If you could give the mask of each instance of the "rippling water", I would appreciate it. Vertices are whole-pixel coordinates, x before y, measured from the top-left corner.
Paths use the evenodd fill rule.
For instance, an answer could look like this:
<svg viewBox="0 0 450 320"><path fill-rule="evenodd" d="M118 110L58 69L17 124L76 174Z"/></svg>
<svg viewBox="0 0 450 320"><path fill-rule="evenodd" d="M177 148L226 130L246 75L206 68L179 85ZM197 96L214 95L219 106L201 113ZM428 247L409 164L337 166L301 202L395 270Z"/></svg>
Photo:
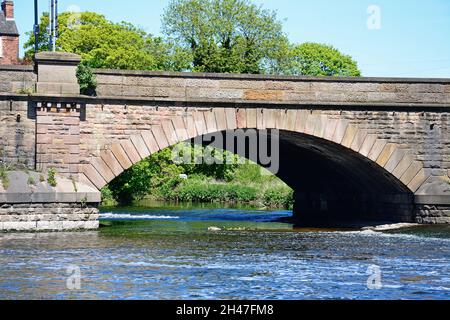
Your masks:
<svg viewBox="0 0 450 320"><path fill-rule="evenodd" d="M201 210L120 210L103 214L103 222L106 226L97 231L68 233L0 234L0 299L262 299L450 299L450 227L421 227L386 233L322 230L294 230L290 224L271 222L276 219L289 216L290 212L271 212L205 209ZM368 268L373 265L379 266L381 274L381 289L368 289ZM76 268L81 272L80 289L67 290L67 281L71 285Z"/></svg>

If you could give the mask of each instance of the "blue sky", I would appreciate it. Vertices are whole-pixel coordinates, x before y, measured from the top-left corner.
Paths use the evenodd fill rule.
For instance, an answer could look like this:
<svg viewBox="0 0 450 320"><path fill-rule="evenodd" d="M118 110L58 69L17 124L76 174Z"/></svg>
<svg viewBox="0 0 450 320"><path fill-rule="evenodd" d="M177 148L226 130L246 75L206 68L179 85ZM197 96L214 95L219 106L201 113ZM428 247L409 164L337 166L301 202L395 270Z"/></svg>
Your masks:
<svg viewBox="0 0 450 320"><path fill-rule="evenodd" d="M450 78L450 0L279 0L254 0L255 3L262 4L265 8L277 10L279 18L284 21L285 30L291 41L299 43L309 41L331 44L343 52L352 56L359 64L364 76L423 77L437 77ZM59 10L63 11L72 6L77 6L83 11L93 11L104 14L109 19L117 22L128 21L140 26L148 32L156 35L160 34L160 17L170 0L59 0ZM21 47L25 39L24 33L32 29L33 21L33 0L15 0L17 26L22 34ZM378 7L381 17L381 29L369 29L367 22L372 16L367 11L372 4ZM41 11L48 11L48 0L39 0Z"/></svg>

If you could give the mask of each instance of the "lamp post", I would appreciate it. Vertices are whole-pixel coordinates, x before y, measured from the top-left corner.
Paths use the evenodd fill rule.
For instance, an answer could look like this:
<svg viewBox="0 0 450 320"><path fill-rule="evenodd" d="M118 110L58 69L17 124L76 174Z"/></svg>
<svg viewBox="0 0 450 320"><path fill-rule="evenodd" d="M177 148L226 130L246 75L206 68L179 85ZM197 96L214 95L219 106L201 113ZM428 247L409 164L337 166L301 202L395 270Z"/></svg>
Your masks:
<svg viewBox="0 0 450 320"><path fill-rule="evenodd" d="M49 35L49 51L51 51L55 52L56 50L56 43L58 24L58 11L57 7L58 5L58 1L56 0L50 0L50 4Z"/></svg>
<svg viewBox="0 0 450 320"><path fill-rule="evenodd" d="M39 52L38 51L39 26L38 7L38 0L34 0L34 11L35 21L33 31L34 29L35 43L35 53Z"/></svg>

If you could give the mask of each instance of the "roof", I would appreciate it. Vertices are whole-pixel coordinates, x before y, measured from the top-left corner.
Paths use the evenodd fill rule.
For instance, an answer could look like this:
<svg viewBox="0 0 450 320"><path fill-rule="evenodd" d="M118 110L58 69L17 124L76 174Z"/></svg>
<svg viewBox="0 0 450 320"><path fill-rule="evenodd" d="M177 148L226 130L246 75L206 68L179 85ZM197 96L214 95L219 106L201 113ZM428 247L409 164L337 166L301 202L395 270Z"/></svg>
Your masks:
<svg viewBox="0 0 450 320"><path fill-rule="evenodd" d="M16 24L14 20L7 20L3 12L3 11L0 10L0 35L15 36L19 36L19 33Z"/></svg>

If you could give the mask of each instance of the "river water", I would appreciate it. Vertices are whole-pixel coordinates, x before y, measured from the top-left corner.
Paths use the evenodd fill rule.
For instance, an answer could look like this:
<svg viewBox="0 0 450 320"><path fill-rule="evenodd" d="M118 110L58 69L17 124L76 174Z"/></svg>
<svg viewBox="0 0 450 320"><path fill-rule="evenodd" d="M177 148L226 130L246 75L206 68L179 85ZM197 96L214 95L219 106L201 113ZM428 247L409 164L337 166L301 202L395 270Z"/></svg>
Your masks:
<svg viewBox="0 0 450 320"><path fill-rule="evenodd" d="M98 231L63 233L18 233L0 234L0 299L290 299L450 299L450 226L419 227L381 233L371 231L305 230L294 230L291 224L271 221L289 216L290 212L281 211L275 212L227 209L150 210L141 207L102 212L102 222L105 226Z"/></svg>

